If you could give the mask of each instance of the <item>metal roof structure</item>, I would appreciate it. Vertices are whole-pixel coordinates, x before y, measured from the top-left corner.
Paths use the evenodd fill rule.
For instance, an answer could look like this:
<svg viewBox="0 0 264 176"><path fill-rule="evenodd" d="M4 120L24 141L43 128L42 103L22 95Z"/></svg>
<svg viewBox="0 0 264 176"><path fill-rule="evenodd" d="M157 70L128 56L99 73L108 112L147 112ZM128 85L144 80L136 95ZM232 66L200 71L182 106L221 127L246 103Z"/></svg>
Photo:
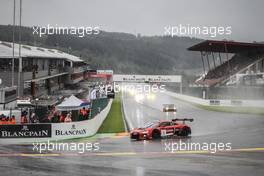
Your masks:
<svg viewBox="0 0 264 176"><path fill-rule="evenodd" d="M232 53L251 52L264 53L264 44L258 43L247 43L243 42L227 41L226 41L207 40L206 40L202 42L188 48L188 50L193 51L215 52L228 53Z"/></svg>
<svg viewBox="0 0 264 176"><path fill-rule="evenodd" d="M74 62L85 62L78 57L61 51L54 49L50 49L39 47L32 46L28 45L22 45L21 43L21 56L23 57L50 58L63 59ZM0 41L0 58L13 58L12 52L13 53L12 43L8 42ZM15 58L18 58L19 56L19 44L15 43L14 48Z"/></svg>

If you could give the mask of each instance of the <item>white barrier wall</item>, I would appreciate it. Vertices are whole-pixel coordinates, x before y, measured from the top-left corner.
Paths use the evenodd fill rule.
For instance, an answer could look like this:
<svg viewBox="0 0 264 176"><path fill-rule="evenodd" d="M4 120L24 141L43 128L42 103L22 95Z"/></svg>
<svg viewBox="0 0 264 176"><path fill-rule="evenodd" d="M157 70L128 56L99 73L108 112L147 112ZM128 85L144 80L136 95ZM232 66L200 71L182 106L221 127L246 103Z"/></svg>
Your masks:
<svg viewBox="0 0 264 176"><path fill-rule="evenodd" d="M110 110L112 102L112 99L111 99L105 109L102 111L92 119L90 120L83 121L71 123L56 123L52 124L52 140L58 140L65 139L78 138L91 136L95 135L98 130L105 119L107 115Z"/></svg>
<svg viewBox="0 0 264 176"><path fill-rule="evenodd" d="M128 116L127 115L126 108L127 110L126 105L124 102L122 97L121 100L122 98L122 109L124 117L125 122L127 123L127 127L128 129L126 130L130 130L129 131L133 129L134 127L132 124L131 120L129 119L131 118L127 118Z"/></svg>
<svg viewBox="0 0 264 176"><path fill-rule="evenodd" d="M233 107L237 106L246 107L259 107L264 108L264 100L225 100L207 99L203 99L186 95L176 93L167 91L164 93L166 94L173 97L192 103L209 106L229 106Z"/></svg>
<svg viewBox="0 0 264 176"><path fill-rule="evenodd" d="M5 144L13 144L26 143L30 143L48 141L62 140L69 139L77 138L88 137L95 135L98 130L105 119L110 110L112 103L113 100L111 99L106 107L98 114L92 119L78 122L66 123L60 123L46 124L51 126L51 137L37 138L22 138L24 137L16 138L0 138L0 143L4 145ZM20 125L22 129L18 131L23 131L25 129L30 129L26 126L30 126L30 125L24 124L26 125Z"/></svg>
<svg viewBox="0 0 264 176"><path fill-rule="evenodd" d="M199 98L186 95L176 93L167 91L164 93L166 94L173 97L181 99L185 101L187 101L193 103L204 105L209 105L209 100L207 100Z"/></svg>

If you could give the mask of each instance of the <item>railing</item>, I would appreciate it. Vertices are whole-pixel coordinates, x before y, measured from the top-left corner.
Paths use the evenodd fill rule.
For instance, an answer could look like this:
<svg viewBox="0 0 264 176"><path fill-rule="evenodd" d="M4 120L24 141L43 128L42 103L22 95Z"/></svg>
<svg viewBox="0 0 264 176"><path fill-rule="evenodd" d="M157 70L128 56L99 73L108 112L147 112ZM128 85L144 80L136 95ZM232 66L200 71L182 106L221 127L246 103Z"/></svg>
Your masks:
<svg viewBox="0 0 264 176"><path fill-rule="evenodd" d="M55 69L45 70L37 71L35 74L35 79L38 78L49 76L51 76L59 74L65 72L65 69L61 69L57 68ZM24 78L24 80L29 80L33 79L33 72L23 72Z"/></svg>
<svg viewBox="0 0 264 176"><path fill-rule="evenodd" d="M88 66L81 66L77 67L65 67L65 70L70 73L72 74L75 73L79 73L89 70L90 67Z"/></svg>
<svg viewBox="0 0 264 176"><path fill-rule="evenodd" d="M35 78L39 78L43 77L48 76L48 70L43 70L45 71L39 71L35 74ZM33 73L31 72L23 72L23 76L24 80L29 80L33 79Z"/></svg>

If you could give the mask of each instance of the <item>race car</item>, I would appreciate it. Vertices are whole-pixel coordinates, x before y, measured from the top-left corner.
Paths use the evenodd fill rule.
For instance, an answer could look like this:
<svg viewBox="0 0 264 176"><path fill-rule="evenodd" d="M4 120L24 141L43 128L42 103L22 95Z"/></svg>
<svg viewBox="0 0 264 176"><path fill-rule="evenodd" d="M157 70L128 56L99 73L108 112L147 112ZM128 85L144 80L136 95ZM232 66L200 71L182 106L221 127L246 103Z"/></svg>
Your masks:
<svg viewBox="0 0 264 176"><path fill-rule="evenodd" d="M163 104L163 112L177 112L177 110L174 104Z"/></svg>
<svg viewBox="0 0 264 176"><path fill-rule="evenodd" d="M187 136L191 134L191 129L187 124L186 126L185 122L188 121L192 122L194 120L185 118L183 119L177 119L167 120L163 120L147 123L144 127L140 128L133 129L130 133L130 138L133 139L138 140L142 140L146 139L147 140L154 139L158 139L163 137L174 136L174 135L181 136ZM181 123L178 122L181 121Z"/></svg>

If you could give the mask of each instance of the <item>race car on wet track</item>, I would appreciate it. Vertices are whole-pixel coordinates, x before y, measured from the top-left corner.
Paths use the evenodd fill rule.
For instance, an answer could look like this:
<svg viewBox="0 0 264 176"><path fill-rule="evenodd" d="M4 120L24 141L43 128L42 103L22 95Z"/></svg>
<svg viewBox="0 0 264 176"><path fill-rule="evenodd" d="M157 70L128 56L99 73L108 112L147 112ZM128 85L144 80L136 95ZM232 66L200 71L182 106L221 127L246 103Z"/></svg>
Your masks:
<svg viewBox="0 0 264 176"><path fill-rule="evenodd" d="M174 135L179 136L187 136L191 134L191 128L187 125L184 123L187 121L193 122L193 119L189 119L185 118L181 119L176 118L178 119L167 120L163 120L147 123L144 127L140 128L136 128L131 131L130 134L130 138L133 139L138 140L158 139L163 137L174 136Z"/></svg>

